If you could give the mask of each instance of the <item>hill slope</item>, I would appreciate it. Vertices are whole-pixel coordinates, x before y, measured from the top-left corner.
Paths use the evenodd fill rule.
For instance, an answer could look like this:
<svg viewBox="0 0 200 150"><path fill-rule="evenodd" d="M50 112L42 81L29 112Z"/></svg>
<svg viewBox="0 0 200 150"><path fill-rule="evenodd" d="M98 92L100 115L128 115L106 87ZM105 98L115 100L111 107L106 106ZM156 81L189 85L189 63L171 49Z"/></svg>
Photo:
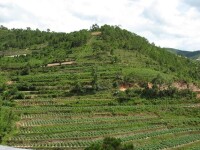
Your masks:
<svg viewBox="0 0 200 150"><path fill-rule="evenodd" d="M146 39L135 34L127 31L128 30L123 30L116 26L116 27L105 25L100 28L96 29L102 34L94 36L91 31L84 30L67 34L65 33L58 33L39 31L40 30L33 31L29 29L25 30L17 29L9 30L5 28L0 28L0 51L3 56L5 55L10 56L18 54L28 54L27 58L13 59L6 58L7 63L5 63L5 58L0 59L0 67L5 68L10 68L15 69L25 67L26 64L32 67L45 65L52 62L61 62L67 60L75 60L78 62L107 62L111 63L117 60L120 64L130 63L137 68L137 65L143 65L138 67L150 68L153 70L159 71L168 74L173 74L179 78L189 78L196 79L200 77L198 67L194 63L187 59L178 57L168 52L161 48L149 43Z"/></svg>
<svg viewBox="0 0 200 150"><path fill-rule="evenodd" d="M59 149L75 149L80 150L84 149L92 144L101 144L104 137L115 137L121 139L122 143L127 143L135 145L136 149L163 149L180 147L189 148L199 148L200 132L199 126L200 122L199 99L196 98L196 92L200 89L196 86L199 84L200 71L199 64L183 57L179 57L169 52L150 43L144 38L115 26L105 25L101 27L96 26L90 30L83 30L66 34L67 33L59 33L16 29L10 30L1 27L0 33L0 44L2 55L0 58L0 104L1 108L0 131L0 142L14 147L23 148L54 150Z"/></svg>

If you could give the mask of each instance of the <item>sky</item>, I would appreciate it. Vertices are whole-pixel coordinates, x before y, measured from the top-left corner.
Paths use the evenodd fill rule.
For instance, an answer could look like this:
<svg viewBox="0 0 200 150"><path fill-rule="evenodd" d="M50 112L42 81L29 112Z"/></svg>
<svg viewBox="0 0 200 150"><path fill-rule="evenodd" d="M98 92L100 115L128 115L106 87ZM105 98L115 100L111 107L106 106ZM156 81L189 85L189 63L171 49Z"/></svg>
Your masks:
<svg viewBox="0 0 200 150"><path fill-rule="evenodd" d="M113 25L117 25L121 27L144 37L158 46L165 47L170 47L188 51L200 50L200 0L0 0L0 24L9 28L22 28L31 27L31 29L37 29L44 30L49 29L56 32L67 32L76 31L82 29L90 29L91 25L96 23L100 26L106 24Z"/></svg>

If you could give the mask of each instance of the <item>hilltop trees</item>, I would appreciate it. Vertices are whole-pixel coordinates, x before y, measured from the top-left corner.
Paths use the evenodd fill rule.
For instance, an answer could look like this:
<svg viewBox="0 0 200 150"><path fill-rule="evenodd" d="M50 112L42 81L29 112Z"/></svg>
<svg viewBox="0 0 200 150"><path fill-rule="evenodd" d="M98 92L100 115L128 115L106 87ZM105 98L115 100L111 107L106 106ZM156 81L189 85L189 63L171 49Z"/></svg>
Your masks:
<svg viewBox="0 0 200 150"><path fill-rule="evenodd" d="M191 61L190 60L183 57L178 57L162 48L156 46L152 42L152 44L148 42L148 40L142 37L123 29L122 29L117 26L113 26L105 25L100 28L101 34L102 32L101 37L103 41L104 45L106 43L110 45L112 49L120 49L133 51L137 51L141 54L147 56L153 60L157 62L160 67L159 70L165 72L169 73L173 73L175 72L178 74L182 74L180 75L191 77L195 79L200 79L200 77L198 73L196 73L199 67L196 65ZM188 76L188 71L190 75Z"/></svg>
<svg viewBox="0 0 200 150"><path fill-rule="evenodd" d="M94 32L95 31L99 31L100 28L99 25L95 24L93 24L90 29L90 31Z"/></svg>
<svg viewBox="0 0 200 150"><path fill-rule="evenodd" d="M40 44L48 44L48 46L55 48L59 48L70 49L68 48L83 46L81 45L85 44L90 37L90 32L86 30L82 30L78 32L73 32L68 34L64 33L62 33L48 32L51 30L45 31L40 31L39 29L33 30L30 28L28 26L26 30L22 29L14 29L10 30L6 28L2 27L0 29L1 36L0 37L0 50L6 50L19 48L21 49L25 49L29 48L30 49L34 49L34 46Z"/></svg>
<svg viewBox="0 0 200 150"><path fill-rule="evenodd" d="M93 58L100 61L107 59L113 64L120 62L119 57L115 54L117 50L126 51L137 51L137 57L142 55L149 59L146 62L146 67L155 66L151 68L164 73L171 73L175 74L180 78L185 78L197 80L200 79L199 65L187 59L182 57L178 57L162 48L158 47L154 44L149 43L148 40L136 34L130 32L117 26L102 25L101 27L96 24L93 24L90 31L86 30L82 30L69 33L59 33L47 31L40 31L39 29L33 30L31 28L23 29L8 29L2 26L0 28L0 55L6 55L7 49L13 52L22 50L23 51L29 51L30 55L19 57L12 61L21 62L29 62L33 57L39 61L36 64L39 66L45 66L46 62L53 62L55 61L60 63L65 60L68 54L72 54L77 51L77 47L81 52L86 45L91 48L94 56ZM99 31L97 32L102 33L95 37L90 34L94 31ZM2 63L0 64L1 68L7 65ZM48 58L48 61L42 61ZM6 60L11 61L11 58ZM72 55L75 57L79 55Z"/></svg>

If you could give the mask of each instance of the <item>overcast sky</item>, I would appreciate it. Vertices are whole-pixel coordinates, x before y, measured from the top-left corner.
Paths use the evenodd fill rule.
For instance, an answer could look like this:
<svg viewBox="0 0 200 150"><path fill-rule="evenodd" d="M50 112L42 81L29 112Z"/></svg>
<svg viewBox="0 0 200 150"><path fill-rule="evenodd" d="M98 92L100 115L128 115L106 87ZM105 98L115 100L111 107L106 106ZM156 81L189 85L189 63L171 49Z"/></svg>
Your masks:
<svg viewBox="0 0 200 150"><path fill-rule="evenodd" d="M100 25L106 24L115 25L119 25L123 28L147 38L151 42L153 42L157 45L163 47L171 47L186 50L200 50L200 0L0 0L0 25L3 25L9 28L23 28L30 27L33 29L38 28L45 31L48 27L52 31L65 32L69 32L82 29L89 29L92 24L96 23Z"/></svg>

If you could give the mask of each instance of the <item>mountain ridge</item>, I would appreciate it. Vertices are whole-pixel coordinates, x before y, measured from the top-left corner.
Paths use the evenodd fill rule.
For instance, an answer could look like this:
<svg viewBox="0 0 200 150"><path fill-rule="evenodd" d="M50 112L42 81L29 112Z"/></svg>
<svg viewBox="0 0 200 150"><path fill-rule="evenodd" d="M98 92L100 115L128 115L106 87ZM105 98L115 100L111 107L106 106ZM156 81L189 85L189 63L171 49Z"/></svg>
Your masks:
<svg viewBox="0 0 200 150"><path fill-rule="evenodd" d="M179 55L184 56L188 58L196 60L200 60L200 50L192 51L188 51L182 50L171 48L165 48L166 50L172 53Z"/></svg>

